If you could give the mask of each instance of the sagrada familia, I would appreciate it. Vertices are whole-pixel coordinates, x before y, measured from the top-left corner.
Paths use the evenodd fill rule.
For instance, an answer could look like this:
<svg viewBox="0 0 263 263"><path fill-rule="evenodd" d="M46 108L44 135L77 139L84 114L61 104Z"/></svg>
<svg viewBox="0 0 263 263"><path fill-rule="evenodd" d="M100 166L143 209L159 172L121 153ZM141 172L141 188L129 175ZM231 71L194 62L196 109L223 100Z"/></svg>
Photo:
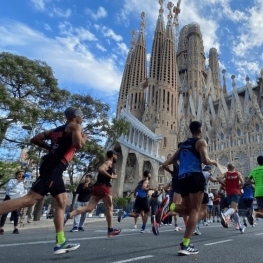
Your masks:
<svg viewBox="0 0 263 263"><path fill-rule="evenodd" d="M142 177L143 170L149 169L152 175L151 184L154 186L165 185L171 180L171 176L160 165L177 150L178 143L189 137L189 122L196 120L202 122L202 136L208 142L209 157L218 160L220 167L225 167L228 163L232 162L245 178L256 165L256 157L263 154L263 68L257 78L257 84L253 85L247 76L245 86L237 88L234 75L231 76L232 82L232 91L228 92L226 81L226 70L222 70L223 84L221 84L217 48L211 48L209 52L209 64L206 66L206 59L200 26L195 23L186 24L181 30L177 40L178 16L180 12L180 0L175 7L170 1L167 5L168 11L168 20L165 26L164 15L164 0L159 0L160 7L153 39L149 69L147 73L146 41L145 36L145 12L141 14L142 22L138 37L135 40L135 30L132 31L131 47L127 57L119 93L117 108L117 117L125 120L130 123L129 133L121 136L113 147L119 154L116 167L118 178L113 185L113 195L122 196L132 192ZM222 169L216 168L212 170L215 176L221 175ZM217 184L211 184L211 188L217 188Z"/></svg>

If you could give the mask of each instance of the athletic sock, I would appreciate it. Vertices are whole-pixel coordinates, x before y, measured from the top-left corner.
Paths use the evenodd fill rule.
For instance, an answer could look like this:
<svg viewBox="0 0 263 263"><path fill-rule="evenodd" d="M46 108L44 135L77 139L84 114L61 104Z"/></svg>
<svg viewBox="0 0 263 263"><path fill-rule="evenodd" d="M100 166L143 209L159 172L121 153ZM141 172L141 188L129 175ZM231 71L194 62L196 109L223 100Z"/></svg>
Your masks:
<svg viewBox="0 0 263 263"><path fill-rule="evenodd" d="M57 232L56 235L56 243L60 245L64 243L66 240L64 235L64 231L60 231L62 232Z"/></svg>
<svg viewBox="0 0 263 263"><path fill-rule="evenodd" d="M170 205L170 211L175 211L176 207L176 205L177 204L173 203Z"/></svg>
<svg viewBox="0 0 263 263"><path fill-rule="evenodd" d="M243 226L240 221L239 219L239 215L236 213L234 213L233 216L234 219L236 224L238 224L239 228L242 229L243 227Z"/></svg>
<svg viewBox="0 0 263 263"><path fill-rule="evenodd" d="M113 228L108 228L108 232L112 232L113 230Z"/></svg>
<svg viewBox="0 0 263 263"><path fill-rule="evenodd" d="M234 214L235 212L236 211L232 208L229 208L224 214L224 216L228 216Z"/></svg>
<svg viewBox="0 0 263 263"><path fill-rule="evenodd" d="M183 238L182 242L184 246L187 246L185 247L189 246L190 242L190 239L188 238Z"/></svg>
<svg viewBox="0 0 263 263"><path fill-rule="evenodd" d="M142 229L145 229L146 228L146 224L142 224Z"/></svg>

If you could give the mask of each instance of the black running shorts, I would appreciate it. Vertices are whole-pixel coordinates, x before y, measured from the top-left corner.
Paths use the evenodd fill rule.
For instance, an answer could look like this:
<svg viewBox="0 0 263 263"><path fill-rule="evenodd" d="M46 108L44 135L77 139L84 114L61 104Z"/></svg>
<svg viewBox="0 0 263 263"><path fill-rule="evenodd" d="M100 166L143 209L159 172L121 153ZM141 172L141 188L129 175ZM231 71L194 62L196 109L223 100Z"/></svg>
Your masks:
<svg viewBox="0 0 263 263"><path fill-rule="evenodd" d="M188 194L192 194L200 192L204 192L205 184L205 179L202 172L200 173L191 173L182 178L179 177L178 179L179 185L181 192L181 196L184 197L190 195Z"/></svg>
<svg viewBox="0 0 263 263"><path fill-rule="evenodd" d="M207 193L204 193L203 197L202 204L208 204L209 200L208 195Z"/></svg>
<svg viewBox="0 0 263 263"><path fill-rule="evenodd" d="M66 166L62 163L61 162L57 164L54 167L46 169L44 164L41 165L40 170L40 175L34 183L31 189L32 190L37 193L43 196L44 196L48 193L50 193L53 197L66 192L66 190L63 179L63 172L66 170Z"/></svg>
<svg viewBox="0 0 263 263"><path fill-rule="evenodd" d="M146 212L145 213L149 212L150 208L149 206L148 199L147 197L136 197L134 207L134 212L139 213L142 211Z"/></svg>

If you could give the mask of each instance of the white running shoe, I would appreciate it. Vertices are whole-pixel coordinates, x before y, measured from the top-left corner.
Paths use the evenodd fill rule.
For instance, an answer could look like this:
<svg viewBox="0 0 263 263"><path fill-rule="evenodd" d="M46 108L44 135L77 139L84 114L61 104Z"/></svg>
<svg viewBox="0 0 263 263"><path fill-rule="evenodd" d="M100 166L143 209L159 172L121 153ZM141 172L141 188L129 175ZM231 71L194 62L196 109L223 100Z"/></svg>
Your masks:
<svg viewBox="0 0 263 263"><path fill-rule="evenodd" d="M174 230L175 231L177 232L182 230L182 228L181 228L177 226L176 226Z"/></svg>
<svg viewBox="0 0 263 263"><path fill-rule="evenodd" d="M134 229L137 229L137 225L134 225Z"/></svg>

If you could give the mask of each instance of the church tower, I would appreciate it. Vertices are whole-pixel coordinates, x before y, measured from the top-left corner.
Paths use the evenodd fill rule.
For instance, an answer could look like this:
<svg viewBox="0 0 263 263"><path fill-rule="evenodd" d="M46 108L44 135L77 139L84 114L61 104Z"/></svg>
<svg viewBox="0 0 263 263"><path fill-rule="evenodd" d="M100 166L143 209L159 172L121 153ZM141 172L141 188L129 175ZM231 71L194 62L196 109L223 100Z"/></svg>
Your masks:
<svg viewBox="0 0 263 263"><path fill-rule="evenodd" d="M135 30L132 30L131 34L132 36L131 47L128 54L124 70L121 84L119 94L117 108L116 116L118 117L122 109L124 109L126 106L126 99L128 94L129 86L130 88L131 69L131 63L135 46L135 34L136 34Z"/></svg>
<svg viewBox="0 0 263 263"><path fill-rule="evenodd" d="M146 61L146 44L144 28L145 28L145 14L143 11L141 15L142 20L141 27L137 41L136 45L133 52L130 68L130 75L129 84L130 86L128 90L129 101L130 111L138 120L142 121L142 117L145 109L146 96L145 91L142 87L143 84L146 80L146 70L147 66Z"/></svg>
<svg viewBox="0 0 263 263"><path fill-rule="evenodd" d="M186 26L184 26L180 32L180 36L179 41L177 58L180 78L182 85L182 91L184 97L188 97L189 93L192 94L195 109L197 107L200 94L202 97L205 92L204 82L205 68L205 61L206 59L204 51L204 47L203 43L202 34L200 30L200 26L196 23L191 23Z"/></svg>
<svg viewBox="0 0 263 263"><path fill-rule="evenodd" d="M172 11L173 5L170 1L167 6L169 10L168 19L164 36L161 32L154 34L164 37L161 52L157 53L160 57L158 71L158 76L158 81L154 87L155 94L153 94L153 88L148 90L148 97L150 101L154 96L154 103L148 103L151 105L148 116L154 118L149 126L150 129L154 131L155 134L162 134L163 136L159 151L160 155L166 158L170 153L174 151L176 144L175 145L176 138L175 131L177 128L176 116L177 112L177 70L176 59L175 36L175 28ZM156 49L151 53L156 54ZM155 64L150 67L154 69ZM159 2L163 4L163 1ZM145 122L146 126L147 122Z"/></svg>
<svg viewBox="0 0 263 263"><path fill-rule="evenodd" d="M157 87L160 74L161 59L163 44L165 36L165 24L163 15L164 11L163 4L164 0L159 0L160 5L159 14L157 21L153 42L151 54L150 65L150 71L148 81L148 100L143 120L144 124L152 131L155 132L155 127L157 111L158 95L158 91Z"/></svg>
<svg viewBox="0 0 263 263"><path fill-rule="evenodd" d="M209 66L211 70L212 74L212 78L214 86L214 92L215 98L216 100L220 98L220 87L221 89L220 82L220 75L219 68L218 53L216 48L211 48L209 52Z"/></svg>

